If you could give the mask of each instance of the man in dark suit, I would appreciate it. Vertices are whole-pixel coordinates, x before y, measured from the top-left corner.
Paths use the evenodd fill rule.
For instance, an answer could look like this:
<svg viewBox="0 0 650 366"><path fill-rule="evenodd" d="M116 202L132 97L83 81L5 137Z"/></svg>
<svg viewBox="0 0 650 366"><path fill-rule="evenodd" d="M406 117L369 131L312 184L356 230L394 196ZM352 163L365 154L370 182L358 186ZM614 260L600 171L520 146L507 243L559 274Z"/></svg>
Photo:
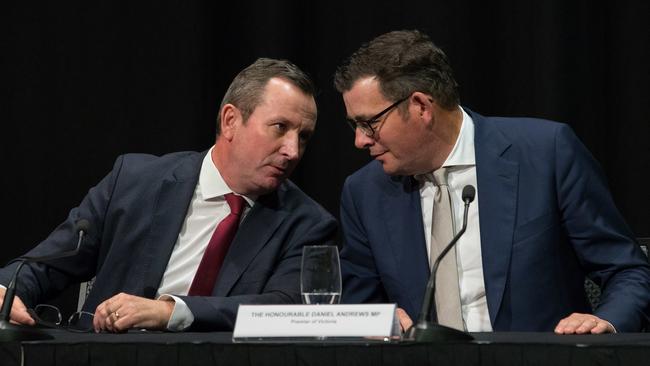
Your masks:
<svg viewBox="0 0 650 366"><path fill-rule="evenodd" d="M237 75L224 97L220 109L216 142L209 151L172 153L161 157L141 154L128 154L118 158L111 173L95 186L69 216L51 235L27 255L36 256L70 250L76 242L75 222L82 219L89 220L90 229L78 255L46 264L30 264L21 271L11 317L16 323L35 324L26 310L72 283L96 278L84 306L84 310L94 313L93 326L96 331L122 331L132 328L183 330L232 330L239 303L300 303L299 277L302 247L306 244L323 244L335 235L336 223L332 216L287 179L302 156L316 123L316 108L313 85L309 77L294 65L284 60L260 59ZM221 246L221 258L217 264L207 260L215 236L234 236L227 247ZM0 271L0 283L6 285L17 264L13 262ZM221 219L230 221L230 234L218 234Z"/></svg>
<svg viewBox="0 0 650 366"><path fill-rule="evenodd" d="M436 306L440 323L469 331L554 331L558 333L591 333L639 331L648 318L650 298L650 270L644 256L614 204L599 166L567 125L538 119L486 117L459 106L458 88L444 53L425 35L416 31L397 31L381 35L359 49L337 71L334 84L342 94L357 148L367 149L375 160L346 179L341 200L341 223L343 230L342 268L344 281L343 302L397 302L402 328L408 328L419 312L432 263L436 256L436 220L450 210L452 230L459 231L463 222L463 186L476 186L476 200L470 205L466 232L441 263L452 261L445 277L455 276L444 284L438 271ZM583 290L585 275L603 288L599 306L592 312ZM443 196L448 196L451 210L440 209Z"/></svg>

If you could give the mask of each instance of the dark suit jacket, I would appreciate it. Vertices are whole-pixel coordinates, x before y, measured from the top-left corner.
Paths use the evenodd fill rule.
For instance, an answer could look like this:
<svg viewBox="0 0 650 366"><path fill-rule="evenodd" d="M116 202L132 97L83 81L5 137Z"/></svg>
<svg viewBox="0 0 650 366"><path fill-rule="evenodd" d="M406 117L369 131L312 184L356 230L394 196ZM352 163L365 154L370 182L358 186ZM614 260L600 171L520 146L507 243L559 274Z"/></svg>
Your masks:
<svg viewBox="0 0 650 366"><path fill-rule="evenodd" d="M182 152L159 157L137 154L128 154L118 158L111 173L89 192L78 207L71 211L67 220L29 254L38 255L74 248L77 238L73 228L76 221L82 218L88 219L93 227L78 256L57 261L48 266L33 264L22 269L17 293L29 306L59 292L71 283L88 280L97 276L83 309L93 313L99 303L120 292L151 298L155 296L186 215L197 182L204 153ZM191 330L232 330L239 303L300 303L300 269L302 246L306 244L321 244L334 237L336 226L335 219L288 180L275 191L258 199L242 223L225 259L211 297L183 297L195 317ZM0 271L0 282L6 284L15 264Z"/></svg>
<svg viewBox="0 0 650 366"><path fill-rule="evenodd" d="M489 118L470 112L475 125L475 148L482 260L488 308L492 326L495 331L551 331L560 319L574 312L591 312L584 293L584 279L587 275L603 288L600 306L595 311L596 315L611 322L618 331L638 331L647 318L650 299L650 270L644 256L614 204L599 166L567 125L546 121L522 118ZM342 195L341 214L344 242L341 256L344 285L343 302L395 302L414 319L418 317L429 272L418 185L412 177L388 177L378 162L371 162L346 180Z"/></svg>

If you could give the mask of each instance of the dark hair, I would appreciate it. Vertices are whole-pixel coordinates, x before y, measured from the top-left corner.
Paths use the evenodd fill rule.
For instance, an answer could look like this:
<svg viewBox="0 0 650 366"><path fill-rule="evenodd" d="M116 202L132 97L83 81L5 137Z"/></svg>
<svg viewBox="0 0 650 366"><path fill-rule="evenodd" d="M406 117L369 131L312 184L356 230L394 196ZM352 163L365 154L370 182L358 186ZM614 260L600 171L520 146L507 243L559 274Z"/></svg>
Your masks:
<svg viewBox="0 0 650 366"><path fill-rule="evenodd" d="M443 51L434 45L428 36L416 30L403 30L390 32L379 36L364 45L354 53L336 71L334 78L334 83L337 90L342 93L351 89L354 83L361 78L375 76L379 82L381 92L386 98L395 101L405 97L416 91L424 92L432 96L441 107L450 110L459 105L458 85L453 76L453 72Z"/></svg>
<svg viewBox="0 0 650 366"><path fill-rule="evenodd" d="M293 84L306 94L311 96L315 95L315 87L313 82L309 76L290 61L267 58L259 58L255 62L238 73L231 83L222 100L217 118L217 135L220 135L220 113L224 105L229 104L234 104L241 112L245 123L255 109L262 101L262 96L265 88L269 80L273 78L281 78Z"/></svg>

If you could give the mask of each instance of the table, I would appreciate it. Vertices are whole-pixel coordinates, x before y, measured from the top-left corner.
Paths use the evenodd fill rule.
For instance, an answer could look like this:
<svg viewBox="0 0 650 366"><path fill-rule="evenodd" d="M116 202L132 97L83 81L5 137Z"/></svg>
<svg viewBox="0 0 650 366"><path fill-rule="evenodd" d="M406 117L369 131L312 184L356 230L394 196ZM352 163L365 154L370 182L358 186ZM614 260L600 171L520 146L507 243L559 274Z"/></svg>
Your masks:
<svg viewBox="0 0 650 366"><path fill-rule="evenodd" d="M187 333L131 332L123 334L91 334L73 333L60 330L49 330L55 340L0 344L0 365L73 365L282 365L344 365L348 366L363 365L577 365L641 365L650 363L650 333L595 335L575 335L563 336L547 333L473 333L475 341L464 343L381 343L357 341L330 341L286 343L232 343L232 333Z"/></svg>

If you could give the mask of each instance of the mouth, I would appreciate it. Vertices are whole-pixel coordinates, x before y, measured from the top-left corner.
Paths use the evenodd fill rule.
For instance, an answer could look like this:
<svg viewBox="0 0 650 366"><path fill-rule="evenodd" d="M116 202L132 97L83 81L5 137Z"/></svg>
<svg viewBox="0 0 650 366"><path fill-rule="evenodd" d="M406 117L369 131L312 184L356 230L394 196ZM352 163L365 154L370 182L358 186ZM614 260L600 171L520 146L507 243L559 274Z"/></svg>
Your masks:
<svg viewBox="0 0 650 366"><path fill-rule="evenodd" d="M370 154L373 159L376 159L380 157L387 152L385 150L384 152L378 153L372 153Z"/></svg>
<svg viewBox="0 0 650 366"><path fill-rule="evenodd" d="M281 176L285 176L287 172L287 167L285 167L274 165L269 165L274 173L274 175Z"/></svg>

